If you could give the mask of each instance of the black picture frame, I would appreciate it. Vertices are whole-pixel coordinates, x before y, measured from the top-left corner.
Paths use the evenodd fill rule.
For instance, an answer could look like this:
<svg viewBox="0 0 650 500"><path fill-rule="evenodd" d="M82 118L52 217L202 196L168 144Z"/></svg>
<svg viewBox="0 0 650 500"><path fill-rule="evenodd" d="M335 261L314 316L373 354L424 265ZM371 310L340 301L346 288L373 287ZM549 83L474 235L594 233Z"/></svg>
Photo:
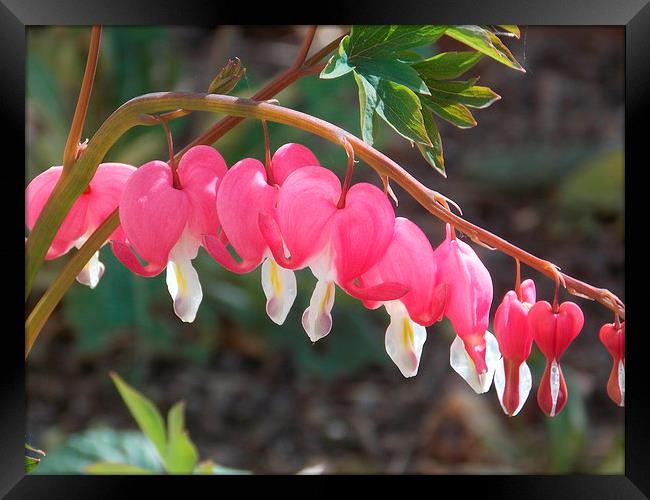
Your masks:
<svg viewBox="0 0 650 500"><path fill-rule="evenodd" d="M0 79L0 107L4 124L2 182L4 188L2 217L8 230L4 242L5 270L17 273L4 293L5 313L1 353L4 359L0 366L0 389L2 393L0 416L0 494L12 498L115 498L132 492L134 482L147 487L148 497L177 490L193 496L197 482L212 481L206 477L158 477L24 476L25 410L26 406L24 348L21 326L24 317L18 320L20 286L25 277L17 263L25 248L20 246L22 223L13 213L23 201L24 177L20 173L25 154L25 88L26 27L32 25L126 25L155 24L212 26L222 24L264 23L303 24L317 22L321 24L448 23L543 25L616 25L625 27L625 142L626 272L626 276L627 322L632 324L626 358L627 383L625 417L625 475L513 476L420 476L407 478L410 487L434 488L429 493L449 491L503 498L642 498L650 496L650 435L648 431L650 391L646 385L647 373L643 371L644 342L647 335L640 324L646 270L643 265L644 210L642 188L642 171L650 166L650 154L644 127L650 106L650 7L647 0L574 0L569 3L558 0L505 2L465 0L426 3L416 0L402 0L381 5L376 2L328 2L321 19L309 19L304 10L274 5L265 11L257 6L257 18L236 3L197 1L96 1L0 0L0 52L4 70ZM240 496L248 485L280 478L222 476L215 479L221 488L228 483L237 487ZM315 477L295 477L282 479L311 489L316 480L324 493L332 478ZM390 477L373 478L373 485L380 486ZM354 478L334 478L332 492L337 482ZM201 486L216 489L215 482Z"/></svg>

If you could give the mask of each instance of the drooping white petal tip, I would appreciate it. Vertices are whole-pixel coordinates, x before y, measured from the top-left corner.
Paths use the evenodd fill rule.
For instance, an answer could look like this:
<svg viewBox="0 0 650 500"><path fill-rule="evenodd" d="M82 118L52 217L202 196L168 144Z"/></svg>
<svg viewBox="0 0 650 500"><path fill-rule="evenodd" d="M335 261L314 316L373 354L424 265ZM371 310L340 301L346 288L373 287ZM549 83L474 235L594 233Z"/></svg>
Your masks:
<svg viewBox="0 0 650 500"><path fill-rule="evenodd" d="M271 320L279 325L283 324L295 300L297 293L297 288L295 275L293 271L280 267L271 256L264 260L262 266L261 277L263 290L267 299L266 307L266 311Z"/></svg>
<svg viewBox="0 0 650 500"><path fill-rule="evenodd" d="M76 279L79 283L83 284L93 289L97 286L105 270L105 266L99 259L99 253L97 250L88 262L77 276Z"/></svg>
<svg viewBox="0 0 650 500"><path fill-rule="evenodd" d="M474 363L470 356L467 354L464 343L460 337L456 336L450 347L450 365L470 386L478 394L486 393L489 389L491 385L497 365L501 355L498 349L498 342L491 332L485 331L486 348L486 352L485 356L487 368L486 373L478 374Z"/></svg>
<svg viewBox="0 0 650 500"><path fill-rule="evenodd" d="M423 346L426 340L426 328L412 321L405 307L400 300L386 302L385 306L391 318L390 323L386 331L385 340L385 347L389 356L397 366L402 374L406 377L412 377L417 374Z"/></svg>
<svg viewBox="0 0 650 500"><path fill-rule="evenodd" d="M335 295L335 284L331 281L318 280L310 301L309 307L304 312L302 318L302 325L312 342L315 342L327 335L331 331L332 323L331 311L333 306Z"/></svg>

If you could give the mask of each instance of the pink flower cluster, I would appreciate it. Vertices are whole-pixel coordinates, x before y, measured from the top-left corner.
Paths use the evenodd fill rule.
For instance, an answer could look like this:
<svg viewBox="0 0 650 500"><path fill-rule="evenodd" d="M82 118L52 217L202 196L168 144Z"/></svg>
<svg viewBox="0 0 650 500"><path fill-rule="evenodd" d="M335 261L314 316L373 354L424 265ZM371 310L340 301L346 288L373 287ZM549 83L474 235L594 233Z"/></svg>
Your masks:
<svg viewBox="0 0 650 500"><path fill-rule="evenodd" d="M383 190L362 181L345 190L336 175L322 166L312 152L301 144L286 144L277 150L267 166L249 157L228 168L222 156L211 146L196 146L187 151L175 170L163 161L151 161L136 169L127 165L109 163L100 165L93 180L64 220L46 257L50 260L80 246L118 205L121 225L109 238L115 256L134 273L151 278L164 270L175 313L184 322L193 322L202 299L201 283L192 262L201 247L224 268L236 273L248 273L260 266L267 315L277 324L283 324L298 293L294 271L308 267L317 280L309 305L302 315L302 325L313 343L330 333L336 285L372 310L383 306L391 319L384 338L387 353L405 377L416 376L428 326L447 316L457 334L450 348L450 365L478 393L488 392L493 380L505 414L514 415L520 411L533 385L527 362L534 340L548 361L537 394L538 404L547 415L554 416L565 406L568 394L560 363L561 356L583 327L584 317L579 307L570 301L559 305L537 300L533 281L525 280L518 291L508 291L495 314L493 335L488 329L493 290L490 274L471 247L456 238L451 225L446 225L446 238L435 250L421 229L407 218L397 217ZM624 398L624 323L602 326L600 337L615 361L607 391L620 406ZM61 167L54 167L35 178L27 188L27 225L32 228L61 173ZM77 279L86 285L96 286L105 268L96 254Z"/></svg>

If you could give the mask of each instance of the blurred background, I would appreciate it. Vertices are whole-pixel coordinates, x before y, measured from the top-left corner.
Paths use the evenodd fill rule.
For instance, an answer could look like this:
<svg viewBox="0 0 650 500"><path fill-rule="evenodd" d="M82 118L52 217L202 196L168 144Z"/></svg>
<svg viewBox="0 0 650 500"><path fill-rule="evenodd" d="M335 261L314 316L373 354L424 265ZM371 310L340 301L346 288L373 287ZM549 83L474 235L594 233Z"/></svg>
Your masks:
<svg viewBox="0 0 650 500"><path fill-rule="evenodd" d="M623 473L623 412L605 394L611 359L597 337L599 327L614 318L603 306L575 297L586 317L584 330L562 359L570 395L566 410L551 420L538 409L534 395L545 361L535 346L529 363L533 372L534 388L519 417L504 416L494 389L479 397L449 366L449 347L454 335L447 319L430 327L417 377L405 380L384 351L384 332L389 320L384 310L368 311L358 302L338 290L333 313L334 329L313 346L299 324L316 279L306 270L298 272L299 295L284 326L278 327L266 317L258 270L242 276L225 272L201 250L196 263L205 295L195 323L186 326L175 317L163 275L148 280L131 274L105 248L100 252L107 271L95 291L75 283L46 325L27 362L28 442L50 453L39 472L75 472L105 447L109 449L137 428L107 374L116 371L164 411L181 398L187 403L187 427L203 459L258 473L292 473L312 465L330 473ZM624 33L620 28L522 27L522 38L505 41L527 72L523 75L485 57L470 73L503 97L493 107L475 112L478 127L461 131L439 120L448 176L446 181L424 162L418 151L383 123L375 146L431 187L459 202L467 219L560 266L565 272L624 297L623 101ZM105 27L101 53L84 135L89 137L117 106L137 95L164 90L203 91L229 57L240 57L248 72L233 93L248 97L291 64L307 28L306 27L220 27L212 30L174 27ZM85 65L89 29L68 27L28 28L27 180L53 165L59 165ZM281 104L320 117L359 135L358 98L352 75L333 80L305 77L277 96ZM106 159L138 165L151 159L166 159L166 145L161 127L131 129L111 150ZM312 135L269 123L272 149L292 140L310 146L324 165L342 175L346 161L343 150ZM245 156L264 159L260 122L246 121L215 144L230 165ZM508 256L472 245L493 275L494 291L493 311L514 282L514 262ZM419 223L435 247L443 238L444 226L392 184L400 202L396 212ZM196 113L171 123L177 149L217 121L216 115ZM64 259L46 263L37 279L29 308L61 269ZM536 278L539 299L552 299L553 283L525 266L522 278ZM343 33L345 27L319 27L312 52ZM381 184L371 169L360 163L354 179ZM453 40L443 38L428 52L464 49Z"/></svg>

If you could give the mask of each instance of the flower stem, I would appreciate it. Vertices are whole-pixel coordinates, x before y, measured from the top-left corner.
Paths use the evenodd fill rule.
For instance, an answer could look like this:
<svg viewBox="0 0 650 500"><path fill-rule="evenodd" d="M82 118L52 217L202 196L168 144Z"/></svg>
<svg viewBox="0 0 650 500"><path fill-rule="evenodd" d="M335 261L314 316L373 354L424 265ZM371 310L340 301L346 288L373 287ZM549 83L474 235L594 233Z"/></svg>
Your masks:
<svg viewBox="0 0 650 500"><path fill-rule="evenodd" d="M64 170L68 170L75 162L77 155L77 149L79 145L82 133L95 75L98 59L101 36L101 26L96 25L92 27L86 66L76 107L71 126L63 152L63 166Z"/></svg>
<svg viewBox="0 0 650 500"><path fill-rule="evenodd" d="M61 178L27 240L27 278L33 279L34 271L39 266L56 231L67 212L93 176L99 162L118 138L129 129L139 124L151 124L140 119L142 115L162 112L174 109L228 113L235 116L267 120L297 128L317 135L336 144L341 144L341 136L348 141L357 155L381 175L387 176L394 180L428 211L443 221L452 224L458 230L515 258L555 280L561 279L570 293L596 300L624 318L625 310L624 304L610 291L597 288L559 272L552 263L533 255L456 215L436 201L437 193L423 185L395 162L345 130L318 118L293 110L267 103L223 95L164 92L144 95L134 98L116 110L99 129L88 145L86 152L78 161L78 166L67 176ZM88 259L92 255L89 248ZM53 297L58 302L61 297Z"/></svg>
<svg viewBox="0 0 650 500"><path fill-rule="evenodd" d="M266 120L261 120L261 126L262 124L264 142L265 152L265 160L264 164L267 178L267 183L272 186L276 184L273 176L271 160L270 145L270 139L267 125Z"/></svg>

